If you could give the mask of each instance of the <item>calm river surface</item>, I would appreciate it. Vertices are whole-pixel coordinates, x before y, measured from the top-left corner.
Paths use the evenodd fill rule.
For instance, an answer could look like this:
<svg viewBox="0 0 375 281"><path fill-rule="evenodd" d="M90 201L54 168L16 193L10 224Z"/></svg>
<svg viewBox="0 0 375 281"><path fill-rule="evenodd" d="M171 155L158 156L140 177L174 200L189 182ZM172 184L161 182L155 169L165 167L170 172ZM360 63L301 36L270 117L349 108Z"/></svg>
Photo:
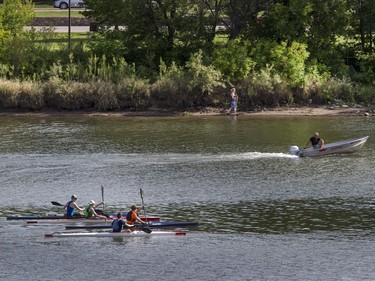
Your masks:
<svg viewBox="0 0 375 281"><path fill-rule="evenodd" d="M294 117L270 118L249 116L227 117L65 117L0 117L0 280L242 280L375 280L375 119L362 117ZM105 189L106 210L127 210L132 203L141 204L139 188L143 189L147 215L160 216L162 221L200 221L200 226L189 229L187 236L165 237L142 237L119 240L108 238L45 238L44 233L64 230L64 225L28 225L23 221L6 221L5 216L16 214L34 214L61 213L62 209L51 204L52 200L65 203L73 193L79 196L78 204L87 204L89 200L101 201L101 184ZM304 146L308 139L317 130L327 143L354 137L370 136L361 152L348 155L335 155L318 158L297 158L288 152L289 145Z"/></svg>

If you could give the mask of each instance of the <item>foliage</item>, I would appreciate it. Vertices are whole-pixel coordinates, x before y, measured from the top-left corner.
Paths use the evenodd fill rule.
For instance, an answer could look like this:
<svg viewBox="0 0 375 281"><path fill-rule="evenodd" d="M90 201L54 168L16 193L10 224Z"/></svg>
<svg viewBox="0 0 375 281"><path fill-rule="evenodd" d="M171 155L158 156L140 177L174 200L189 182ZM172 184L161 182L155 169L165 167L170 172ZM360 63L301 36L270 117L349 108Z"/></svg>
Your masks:
<svg viewBox="0 0 375 281"><path fill-rule="evenodd" d="M373 20L375 13L375 0L356 1L346 0L272 0L154 0L84 0L88 7L84 14L95 20L99 27L99 32L93 34L90 40L80 40L67 49L67 42L56 43L56 34L51 30L43 32L27 31L22 27L29 24L33 16L33 4L28 0L4 0L4 4L0 6L0 78L13 79L11 84L5 83L1 91L0 108L5 107L39 109L45 106L58 109L139 110L155 106L168 107L176 109L193 109L205 106L223 106L227 85L236 86L241 94L239 106L243 110L256 106L273 106L295 103L330 103L336 100L351 103L356 101L375 102L371 91L375 86L375 73L373 49Z"/></svg>
<svg viewBox="0 0 375 281"><path fill-rule="evenodd" d="M356 88L353 84L349 78L343 79L339 79L335 77L332 77L320 85L318 90L321 94L324 103L330 103L336 100L340 100L344 102L354 103L355 97Z"/></svg>
<svg viewBox="0 0 375 281"><path fill-rule="evenodd" d="M9 81L0 80L0 107L6 109L17 109L38 110L42 109L44 105L44 101L42 92L39 84L30 82L24 82L20 83L15 81Z"/></svg>
<svg viewBox="0 0 375 281"><path fill-rule="evenodd" d="M274 41L264 40L259 40L254 45L251 51L251 57L257 62L255 70L260 71L266 68L270 71L283 77L289 80L292 87L297 87L303 85L307 67L306 62L309 54L306 50L306 45L297 42L293 42L289 45L285 42L278 43ZM268 68L271 64L272 68Z"/></svg>
<svg viewBox="0 0 375 281"><path fill-rule="evenodd" d="M1 23L0 25L2 29L10 32L14 36L18 35L23 32L23 27L29 25L34 16L33 5L31 0L4 0L4 2L0 8L0 17Z"/></svg>
<svg viewBox="0 0 375 281"><path fill-rule="evenodd" d="M249 55L249 44L246 42L239 42L239 40L231 40L225 45L220 45L216 46L213 56L213 61L212 63L214 67L222 72L226 80L234 83L247 77L252 70L254 69L255 65L255 61Z"/></svg>
<svg viewBox="0 0 375 281"><path fill-rule="evenodd" d="M242 82L242 86L247 96L246 101L250 107L258 105L265 106L278 106L284 104L289 104L293 103L293 98L291 90L288 86L285 80L278 74L274 72L272 66L268 66L259 72L255 72Z"/></svg>

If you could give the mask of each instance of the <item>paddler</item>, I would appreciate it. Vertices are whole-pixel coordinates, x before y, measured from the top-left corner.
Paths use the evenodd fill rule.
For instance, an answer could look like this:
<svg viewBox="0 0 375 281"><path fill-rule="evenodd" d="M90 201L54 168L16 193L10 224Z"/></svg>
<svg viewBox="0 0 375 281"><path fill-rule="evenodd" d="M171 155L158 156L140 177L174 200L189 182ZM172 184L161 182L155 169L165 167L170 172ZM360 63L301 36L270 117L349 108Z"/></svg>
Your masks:
<svg viewBox="0 0 375 281"><path fill-rule="evenodd" d="M78 204L76 202L78 198L76 195L72 195L71 198L71 200L66 203L64 207L65 210L66 208L66 214L65 214L67 217L71 217L75 216L74 211L75 213L75 209L76 209L80 211L83 211L84 209L78 206Z"/></svg>
<svg viewBox="0 0 375 281"><path fill-rule="evenodd" d="M127 213L126 218L126 222L127 224L132 226L137 221L143 224L146 224L146 222L142 220L138 217L137 212L136 214L137 209L136 205L132 205L131 208L131 210Z"/></svg>
<svg viewBox="0 0 375 281"><path fill-rule="evenodd" d="M96 204L94 200L92 200L88 203L90 204L84 208L84 214L85 218L102 218L107 219L107 217L103 215L97 214L97 212L95 210L96 207L100 205L103 205L103 202Z"/></svg>
<svg viewBox="0 0 375 281"><path fill-rule="evenodd" d="M111 225L112 227L112 231L115 232L122 232L120 231L126 232L130 232L130 230L124 228L128 225L126 223L122 218L122 213L120 212L117 213L117 218L113 220Z"/></svg>

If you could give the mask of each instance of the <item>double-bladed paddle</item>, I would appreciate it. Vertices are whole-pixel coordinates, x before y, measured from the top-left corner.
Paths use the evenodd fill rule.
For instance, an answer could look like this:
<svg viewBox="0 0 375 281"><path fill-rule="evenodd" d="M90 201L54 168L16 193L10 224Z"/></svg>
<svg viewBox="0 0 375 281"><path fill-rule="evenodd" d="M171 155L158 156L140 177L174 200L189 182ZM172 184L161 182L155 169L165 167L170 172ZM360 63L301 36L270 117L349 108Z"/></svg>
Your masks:
<svg viewBox="0 0 375 281"><path fill-rule="evenodd" d="M103 213L104 211L104 207L105 209L104 204L104 188L101 184L101 193L102 197L103 209Z"/></svg>
<svg viewBox="0 0 375 281"><path fill-rule="evenodd" d="M142 203L142 207L144 212L144 215L147 222L147 220L146 213L144 205L143 192L142 188L140 188L140 194ZM147 227L146 227L142 225L141 227L140 225L140 230L141 230L147 233L151 233L153 231Z"/></svg>
<svg viewBox="0 0 375 281"><path fill-rule="evenodd" d="M66 206L60 203L55 201L51 201L52 205L57 206Z"/></svg>
<svg viewBox="0 0 375 281"><path fill-rule="evenodd" d="M141 225L131 225L125 224L125 226L129 229L137 229L149 234L153 231L149 228L145 226Z"/></svg>

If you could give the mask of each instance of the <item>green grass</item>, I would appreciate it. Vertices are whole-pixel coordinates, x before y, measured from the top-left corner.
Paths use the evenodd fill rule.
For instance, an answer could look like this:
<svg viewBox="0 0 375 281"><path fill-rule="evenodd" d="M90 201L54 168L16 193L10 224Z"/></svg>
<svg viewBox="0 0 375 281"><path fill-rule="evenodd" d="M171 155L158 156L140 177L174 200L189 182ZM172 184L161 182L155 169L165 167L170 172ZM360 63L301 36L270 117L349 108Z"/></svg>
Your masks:
<svg viewBox="0 0 375 281"><path fill-rule="evenodd" d="M68 10L66 10L56 9L56 11L50 10L43 11L39 10L35 11L35 17L68 17ZM81 13L80 15L80 11L76 10L71 10L71 17L81 18L85 18L84 17Z"/></svg>

